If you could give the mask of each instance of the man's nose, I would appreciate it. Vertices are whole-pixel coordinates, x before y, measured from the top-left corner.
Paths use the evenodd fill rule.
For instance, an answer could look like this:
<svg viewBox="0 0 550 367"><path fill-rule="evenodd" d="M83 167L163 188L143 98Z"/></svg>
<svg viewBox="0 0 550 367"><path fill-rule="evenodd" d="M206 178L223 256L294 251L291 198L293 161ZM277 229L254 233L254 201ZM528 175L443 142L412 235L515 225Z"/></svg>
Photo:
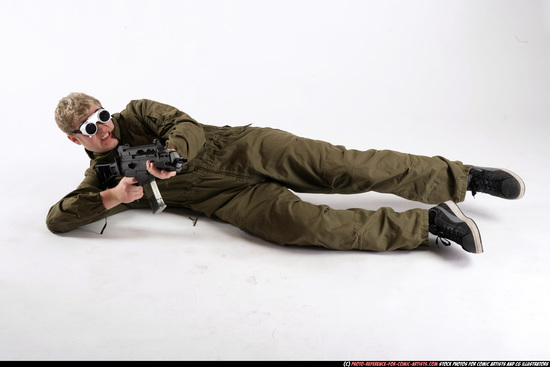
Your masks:
<svg viewBox="0 0 550 367"><path fill-rule="evenodd" d="M96 124L97 128L97 133L105 132L107 128L104 123L98 123Z"/></svg>

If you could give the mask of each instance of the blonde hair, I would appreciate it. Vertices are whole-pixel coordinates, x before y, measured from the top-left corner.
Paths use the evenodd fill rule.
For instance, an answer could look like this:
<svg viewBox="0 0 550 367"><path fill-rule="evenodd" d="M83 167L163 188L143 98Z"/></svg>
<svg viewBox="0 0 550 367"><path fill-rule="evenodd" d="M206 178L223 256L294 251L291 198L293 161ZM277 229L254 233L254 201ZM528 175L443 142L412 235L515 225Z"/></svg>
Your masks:
<svg viewBox="0 0 550 367"><path fill-rule="evenodd" d="M63 98L59 102L55 110L55 120L58 126L64 133L71 134L74 129L75 131L75 123L78 121L88 117L90 107L95 104L99 107L102 106L98 99L83 93L74 92Z"/></svg>

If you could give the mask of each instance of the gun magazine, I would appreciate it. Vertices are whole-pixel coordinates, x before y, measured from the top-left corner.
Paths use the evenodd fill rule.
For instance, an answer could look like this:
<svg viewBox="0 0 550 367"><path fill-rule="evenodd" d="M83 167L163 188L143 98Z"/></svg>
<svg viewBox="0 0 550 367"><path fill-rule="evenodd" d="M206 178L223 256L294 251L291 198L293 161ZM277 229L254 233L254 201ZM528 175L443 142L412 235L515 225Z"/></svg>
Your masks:
<svg viewBox="0 0 550 367"><path fill-rule="evenodd" d="M154 214L162 212L166 208L166 204L165 204L158 188L158 186L155 180L148 182L143 184L144 191L144 195L148 200L153 213Z"/></svg>

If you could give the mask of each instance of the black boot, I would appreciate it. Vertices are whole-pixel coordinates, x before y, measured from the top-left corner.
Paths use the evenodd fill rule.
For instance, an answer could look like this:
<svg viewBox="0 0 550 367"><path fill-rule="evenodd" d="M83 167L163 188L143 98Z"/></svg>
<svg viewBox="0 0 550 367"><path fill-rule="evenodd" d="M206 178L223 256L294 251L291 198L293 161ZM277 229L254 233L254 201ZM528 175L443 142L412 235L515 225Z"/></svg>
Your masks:
<svg viewBox="0 0 550 367"><path fill-rule="evenodd" d="M516 174L510 171L503 169L472 166L469 173L468 191L469 189L475 197L477 192L486 193L498 197L506 199L519 199L525 194L525 185L522 179Z"/></svg>
<svg viewBox="0 0 550 367"><path fill-rule="evenodd" d="M441 239L444 244L449 245L450 240L462 246L465 251L473 253L482 253L483 250L480 233L477 226L473 220L465 216L455 203L451 201L446 202L434 207L429 210L429 232L438 237L436 243Z"/></svg>

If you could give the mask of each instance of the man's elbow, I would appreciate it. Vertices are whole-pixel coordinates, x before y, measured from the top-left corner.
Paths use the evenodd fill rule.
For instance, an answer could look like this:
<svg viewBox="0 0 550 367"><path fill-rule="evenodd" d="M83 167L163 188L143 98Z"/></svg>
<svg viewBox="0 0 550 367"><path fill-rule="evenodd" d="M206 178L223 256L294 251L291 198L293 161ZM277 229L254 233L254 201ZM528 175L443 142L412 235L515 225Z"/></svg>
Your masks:
<svg viewBox="0 0 550 367"><path fill-rule="evenodd" d="M48 218L46 220L46 225L48 229L51 233L56 234L64 233L70 231L70 229L68 229L61 223L52 219Z"/></svg>

